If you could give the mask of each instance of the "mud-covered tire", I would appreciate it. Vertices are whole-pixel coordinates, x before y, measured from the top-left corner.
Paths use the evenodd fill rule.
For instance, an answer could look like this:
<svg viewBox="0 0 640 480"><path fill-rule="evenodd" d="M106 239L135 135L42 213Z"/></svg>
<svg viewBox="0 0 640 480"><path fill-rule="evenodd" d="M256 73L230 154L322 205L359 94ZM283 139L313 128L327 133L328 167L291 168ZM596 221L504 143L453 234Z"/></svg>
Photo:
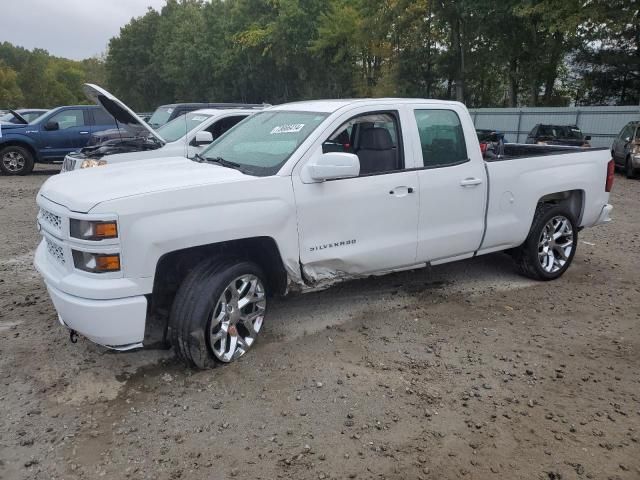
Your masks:
<svg viewBox="0 0 640 480"><path fill-rule="evenodd" d="M578 234L576 222L572 214L565 206L550 204L538 204L528 236L524 243L513 252L518 271L523 275L536 280L547 281L559 278L568 268L571 264L576 251L578 240ZM554 238L552 247L546 239L550 226L557 219L565 219L570 225L570 237L571 247L568 254L568 247L562 248L556 266L555 261L549 262L548 250L558 247ZM565 245L569 240L569 235L563 235L558 238L560 245ZM567 258L562 258L562 254Z"/></svg>
<svg viewBox="0 0 640 480"><path fill-rule="evenodd" d="M637 174L637 172L633 167L630 156L629 158L628 156L625 161L625 166L624 170L626 178L631 179L632 179L636 178Z"/></svg>
<svg viewBox="0 0 640 480"><path fill-rule="evenodd" d="M262 325L266 311L266 278L259 266L252 262L238 258L214 258L198 265L187 275L181 284L174 300L168 326L168 339L178 358L188 366L200 369L212 368L220 364L230 362L243 355L252 345ZM212 344L214 336L212 330L218 325L222 325L223 321L217 322L215 314L223 295L229 294L231 284L244 278L256 278L261 288L262 315L258 329L246 348L237 340L238 350L244 350L231 358L225 359L220 343ZM232 325L239 339L241 328L245 328L238 317ZM227 337L226 342L232 345L231 337ZM236 311L242 311L237 307L239 303L236 298ZM224 311L231 307L225 302ZM230 318L233 313L226 313ZM231 329L228 323L227 330ZM242 340L247 341L247 337Z"/></svg>
<svg viewBox="0 0 640 480"><path fill-rule="evenodd" d="M17 176L27 175L33 171L34 165L34 158L32 154L28 149L18 145L10 145L0 149L0 170L4 175Z"/></svg>

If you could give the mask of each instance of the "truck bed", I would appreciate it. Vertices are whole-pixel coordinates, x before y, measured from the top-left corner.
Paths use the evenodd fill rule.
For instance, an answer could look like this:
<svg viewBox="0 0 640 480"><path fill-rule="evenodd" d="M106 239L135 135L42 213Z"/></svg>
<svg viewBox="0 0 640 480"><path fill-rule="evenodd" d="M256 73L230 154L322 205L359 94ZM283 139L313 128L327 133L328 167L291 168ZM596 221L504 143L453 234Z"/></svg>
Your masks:
<svg viewBox="0 0 640 480"><path fill-rule="evenodd" d="M511 160L521 158L533 157L571 153L600 151L609 149L607 147L589 148L571 146L551 145L523 144L511 143L504 143L504 155L497 156L492 158L485 157L485 161L490 162L505 160Z"/></svg>

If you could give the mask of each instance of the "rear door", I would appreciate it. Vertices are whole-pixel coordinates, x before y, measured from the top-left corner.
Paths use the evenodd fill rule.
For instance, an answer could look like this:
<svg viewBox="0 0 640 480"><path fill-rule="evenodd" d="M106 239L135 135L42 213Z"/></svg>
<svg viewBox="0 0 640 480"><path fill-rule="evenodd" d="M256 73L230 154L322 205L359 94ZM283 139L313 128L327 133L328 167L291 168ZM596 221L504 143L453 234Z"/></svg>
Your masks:
<svg viewBox="0 0 640 480"><path fill-rule="evenodd" d="M303 178L299 169L292 178L296 200L301 263L306 274L314 280L384 271L414 265L416 261L417 224L418 216L418 182L409 139L400 124L401 116L407 114L395 108L390 110L375 110L365 107L360 107L340 116L323 135L321 143L312 148L306 162L301 162L300 168L324 152L341 151L359 155L361 173L359 177L316 182Z"/></svg>
<svg viewBox="0 0 640 480"><path fill-rule="evenodd" d="M69 107L61 110L55 113L41 123L40 140L40 147L42 158L53 159L63 158L66 154L85 146L89 139L90 129L90 119L86 109ZM55 127L48 130L44 127L48 124Z"/></svg>
<svg viewBox="0 0 640 480"><path fill-rule="evenodd" d="M439 260L455 257L465 258L471 256L480 246L484 229L484 216L486 201L487 180L483 161L477 143L465 140L474 138L475 133L470 126L463 126L461 119L467 114L461 107L424 105L414 107L412 114L414 118L413 128L417 129L416 135L420 140L420 148L415 150L416 162L421 168L417 171L420 196L418 231L417 260L435 262Z"/></svg>

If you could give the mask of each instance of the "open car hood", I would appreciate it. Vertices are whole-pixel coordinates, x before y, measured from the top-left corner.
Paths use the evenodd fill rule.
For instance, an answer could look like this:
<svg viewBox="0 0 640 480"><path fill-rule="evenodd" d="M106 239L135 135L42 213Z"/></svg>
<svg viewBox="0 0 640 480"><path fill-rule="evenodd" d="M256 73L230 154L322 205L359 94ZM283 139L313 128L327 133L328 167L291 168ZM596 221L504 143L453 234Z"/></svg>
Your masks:
<svg viewBox="0 0 640 480"><path fill-rule="evenodd" d="M29 122L17 112L15 110L11 110L10 108L9 112L18 120L24 125L28 124Z"/></svg>
<svg viewBox="0 0 640 480"><path fill-rule="evenodd" d="M141 127L148 131L152 136L164 144L166 141L142 119L125 104L106 90L94 84L85 83L83 87L84 92L87 97L96 104L101 106L120 123L132 127Z"/></svg>

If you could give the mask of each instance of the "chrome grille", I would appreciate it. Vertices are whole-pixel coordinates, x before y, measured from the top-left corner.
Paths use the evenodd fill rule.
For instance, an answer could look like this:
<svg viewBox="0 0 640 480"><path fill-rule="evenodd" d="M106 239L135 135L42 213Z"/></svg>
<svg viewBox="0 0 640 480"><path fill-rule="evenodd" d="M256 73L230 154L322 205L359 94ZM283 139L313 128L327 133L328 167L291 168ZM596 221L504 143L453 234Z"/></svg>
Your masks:
<svg viewBox="0 0 640 480"><path fill-rule="evenodd" d="M57 245L46 237L46 241L47 249L48 253L60 263L63 265L65 264L65 260L63 248Z"/></svg>
<svg viewBox="0 0 640 480"><path fill-rule="evenodd" d="M65 157L63 163L61 171L63 172L70 171L75 170L76 160L70 157Z"/></svg>
<svg viewBox="0 0 640 480"><path fill-rule="evenodd" d="M62 228L62 222L61 217L53 213L41 208L40 211L40 217L41 221L45 222L50 226L60 231Z"/></svg>

